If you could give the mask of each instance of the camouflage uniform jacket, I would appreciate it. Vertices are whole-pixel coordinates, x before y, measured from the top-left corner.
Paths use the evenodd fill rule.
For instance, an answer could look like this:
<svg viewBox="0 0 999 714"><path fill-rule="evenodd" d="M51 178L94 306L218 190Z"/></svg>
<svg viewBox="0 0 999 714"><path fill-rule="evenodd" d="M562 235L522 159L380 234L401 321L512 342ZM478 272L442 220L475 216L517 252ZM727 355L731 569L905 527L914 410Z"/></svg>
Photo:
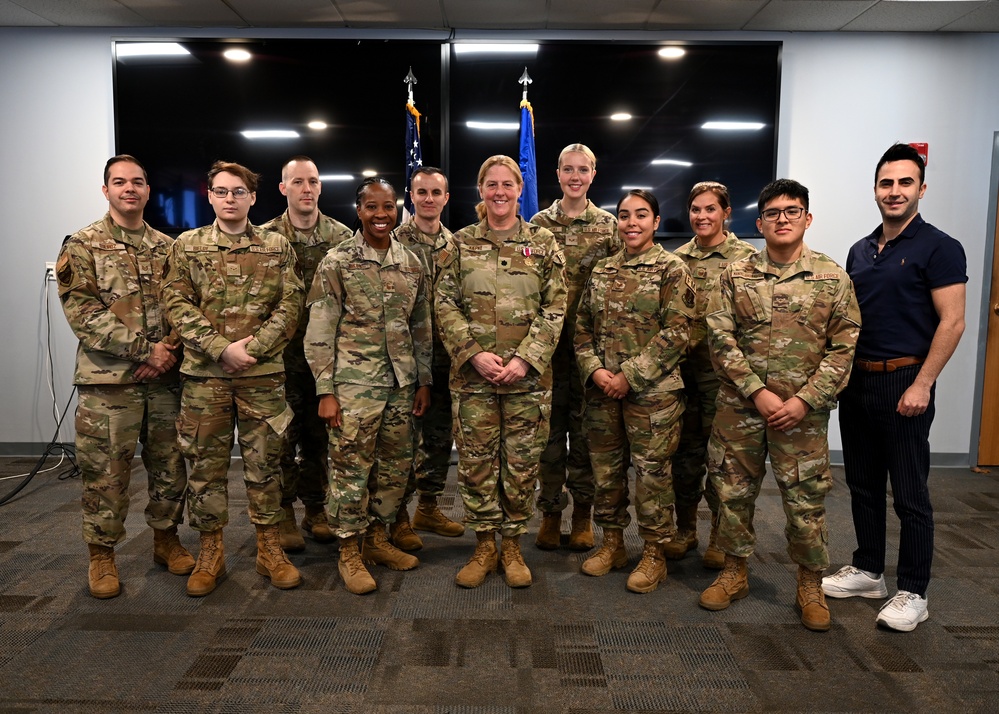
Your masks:
<svg viewBox="0 0 999 714"><path fill-rule="evenodd" d="M770 261L766 250L728 266L720 277L720 289L710 297L707 317L714 366L721 380L747 399L762 388L767 388L785 400L797 395L814 410L829 410L848 381L860 328L860 312L851 280L845 271L829 257L803 246L802 253L797 261L783 269Z"/></svg>
<svg viewBox="0 0 999 714"><path fill-rule="evenodd" d="M567 289L567 303L566 314L561 338L567 349L571 350L576 313L581 295L591 271L597 262L618 252L624 247L617 231L617 220L612 214L596 206L588 199L585 211L573 218L564 213L561 207L561 199L556 199L550 207L539 212L532 217L530 222L550 230L554 235L565 256L565 274Z"/></svg>
<svg viewBox="0 0 999 714"><path fill-rule="evenodd" d="M435 264L435 253L442 249L452 237L452 233L441 224L439 233L431 235L422 232L417 226L413 218L395 230L395 238L414 253L420 261L428 278L429 294L432 302L434 290L439 272ZM435 367L447 368L450 363L436 324L436 317L432 315L433 327L433 363Z"/></svg>
<svg viewBox="0 0 999 714"><path fill-rule="evenodd" d="M639 393L653 388L664 391L679 390L683 387L679 371L674 369L686 351L691 321L695 310L696 291L693 280L683 262L660 245L655 245L637 256L622 251L597 263L581 298L576 324L575 347L582 380L585 384L597 369L604 368L614 373L623 372L633 390Z"/></svg>
<svg viewBox="0 0 999 714"><path fill-rule="evenodd" d="M564 278L564 257L550 231L520 219L518 233L503 241L491 232L485 220L456 232L448 245L437 253L436 261L441 272L438 279L435 307L442 338L452 360L450 386L452 391L480 393L519 393L550 389L552 384L550 362L562 328L566 303L566 288ZM516 355L533 367L524 378L511 385L493 385L478 373L469 360L480 351L492 352L507 362Z"/></svg>
<svg viewBox="0 0 999 714"><path fill-rule="evenodd" d="M287 209L283 214L262 225L261 229L278 232L289 240L296 254L298 267L307 292L311 287L317 266L329 250L343 241L352 237L353 233L347 226L334 219L320 213L317 224L307 237L291 223ZM300 345L304 337L308 320L308 312L304 311L292 341Z"/></svg>
<svg viewBox="0 0 999 714"><path fill-rule="evenodd" d="M706 321L707 307L710 295L717 291L720 274L728 265L757 252L754 246L737 238L734 233L726 231L724 242L707 248L700 247L696 237L676 250L674 254L681 258L689 269L697 290L695 312L695 317L691 324L689 351L709 358L708 341L708 330Z"/></svg>
<svg viewBox="0 0 999 714"><path fill-rule="evenodd" d="M79 340L74 381L76 385L136 383L134 368L151 356L153 343L162 341L177 345L180 339L170 331L161 303L161 282L172 239L145 224L141 240L120 229L108 213L100 220L70 236L62 246L56 268L59 294L69 325ZM176 381L179 373L174 369L156 379L147 381Z"/></svg>
<svg viewBox="0 0 999 714"><path fill-rule="evenodd" d="M282 351L295 332L303 309L304 285L296 270L296 258L290 243L284 236L248 224L246 231L235 244L216 224L181 233L171 248L163 291L168 317L187 347L181 373L192 376L224 378L251 377L283 372ZM251 335L255 336L247 345L246 350L258 363L235 375L226 374L218 360L227 345Z"/></svg>
<svg viewBox="0 0 999 714"><path fill-rule="evenodd" d="M316 381L318 394L333 394L335 384L352 384L388 387L431 384L432 337L428 282L418 256L393 239L383 261L358 231L355 236L339 244L320 263L308 300L311 316L305 339L305 353Z"/></svg>

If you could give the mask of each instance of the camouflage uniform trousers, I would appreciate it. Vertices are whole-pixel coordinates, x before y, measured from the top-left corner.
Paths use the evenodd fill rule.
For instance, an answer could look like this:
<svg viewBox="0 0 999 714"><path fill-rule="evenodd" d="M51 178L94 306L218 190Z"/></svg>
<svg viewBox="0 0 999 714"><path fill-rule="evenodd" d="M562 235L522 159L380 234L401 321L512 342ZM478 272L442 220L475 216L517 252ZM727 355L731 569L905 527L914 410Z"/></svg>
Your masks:
<svg viewBox="0 0 999 714"><path fill-rule="evenodd" d="M124 522L128 513L131 467L138 441L143 445L141 456L147 474L149 500L145 509L146 521L150 527L163 530L182 523L187 478L183 459L176 449L176 418L180 404L180 383L167 384L80 385L76 418L76 452L82 476L83 537L85 542L112 547L123 539L126 533Z"/></svg>
<svg viewBox="0 0 999 714"><path fill-rule="evenodd" d="M534 490L538 476L540 456L547 442L551 412L551 391L545 390L510 394L484 393L453 393L454 435L459 456L458 485L466 511L466 523L477 532L500 531L503 536L510 537L524 535L534 512Z"/></svg>
<svg viewBox="0 0 999 714"><path fill-rule="evenodd" d="M683 416L679 445L672 459L672 472L677 508L698 505L703 494L714 519L718 511L718 497L710 481L706 479L706 451L716 410L715 402L720 383L707 354L698 352L690 355L681 365L681 373L684 384L685 411Z"/></svg>
<svg viewBox="0 0 999 714"><path fill-rule="evenodd" d="M335 394L342 410L342 426L330 429L330 463L328 513L331 526L338 537L344 538L363 533L374 519L387 525L393 523L403 498L413 459L413 404L416 386L388 387L348 384L337 384Z"/></svg>
<svg viewBox="0 0 999 714"><path fill-rule="evenodd" d="M431 404L424 416L416 419L414 427L414 453L413 466L406 488L404 503L408 505L414 492L424 495L440 496L444 491L450 466L453 440L452 433L452 412L451 395L448 387L449 365L439 367L435 366L432 371Z"/></svg>
<svg viewBox="0 0 999 714"><path fill-rule="evenodd" d="M708 447L708 473L720 499L717 546L728 554L745 557L754 553L755 537L753 522L755 504L766 470L767 453L782 497L786 521L785 533L788 543L787 551L792 561L815 571L826 569L829 564L824 500L833 483L829 463L827 432L829 412L812 410L789 434L769 428L750 400L744 399L729 387L723 385L719 392L717 413Z"/></svg>
<svg viewBox="0 0 999 714"><path fill-rule="evenodd" d="M646 391L638 394L631 392L622 401L611 398L595 387L587 387L586 392L586 425L595 484L594 522L600 527L626 529L629 523L628 453L635 470L635 509L641 538L646 541L667 542L675 536L674 499L670 461L679 441L683 403L676 391Z"/></svg>
<svg viewBox="0 0 999 714"><path fill-rule="evenodd" d="M219 378L185 376L177 432L181 451L191 464L188 485L188 508L192 528L204 532L219 530L228 525L228 471L234 436L234 427L238 428L238 440L243 461L243 477L248 497L250 522L260 525L274 525L285 519L281 507L280 456L292 413L285 400L284 375L279 373L254 377Z"/></svg>
<svg viewBox="0 0 999 714"><path fill-rule="evenodd" d="M553 371L552 410L550 431L547 445L541 456L540 473L541 486L538 501L538 509L546 513L561 512L567 507L570 493L575 504L593 504L595 491L593 473L590 463L590 456L583 428L584 395L578 365L570 342L565 350L561 342L552 359ZM565 442L568 435L568 450Z"/></svg>
<svg viewBox="0 0 999 714"><path fill-rule="evenodd" d="M297 498L307 506L323 507L328 497L328 461L329 441L326 423L318 416L319 403L315 380L305 359L302 344L287 347L284 353L286 385L286 399L294 414L288 429L281 458L282 490L282 506L292 506Z"/></svg>

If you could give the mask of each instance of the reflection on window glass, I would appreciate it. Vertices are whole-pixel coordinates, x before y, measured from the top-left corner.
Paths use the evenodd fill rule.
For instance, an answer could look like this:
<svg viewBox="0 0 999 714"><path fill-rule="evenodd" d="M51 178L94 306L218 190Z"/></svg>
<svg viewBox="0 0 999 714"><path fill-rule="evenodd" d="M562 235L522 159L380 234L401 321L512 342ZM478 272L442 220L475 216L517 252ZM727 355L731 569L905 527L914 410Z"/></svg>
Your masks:
<svg viewBox="0 0 999 714"><path fill-rule="evenodd" d="M230 42L201 40L181 42L189 57L119 58L115 68L116 151L133 154L148 167L154 199L147 208L147 217L155 226L172 233L213 221L205 176L213 160L236 160L263 175L250 219L259 224L281 213L287 205L277 186L281 164L295 153L312 156L324 177L320 210L351 226L355 223L354 190L366 169L381 173L401 192L404 184L406 74L411 66L419 82L414 89L417 109L422 113L423 162L442 166L450 177L451 200L443 220L454 230L475 221L476 170L488 155L503 153L518 159L518 129L469 128L468 121L519 125L520 78L526 66L533 80L527 95L534 108L540 206L545 207L560 195L556 174L557 155L566 144L581 142L593 149L599 162L589 197L610 211L628 186L653 190L664 211L660 234L676 238L690 236L685 200L693 183L714 179L729 186L733 201L732 229L741 236L755 236L755 201L760 188L774 177L779 85L779 43L694 44L681 59L662 59L658 45L580 42L542 43L535 55L451 54L442 80L441 43L426 41L321 40L258 40L239 43L252 58L236 64L222 57ZM701 128L708 121L757 122L762 128L725 131ZM241 131L294 131L295 138L247 139ZM325 122L325 128L309 128L309 122Z"/></svg>

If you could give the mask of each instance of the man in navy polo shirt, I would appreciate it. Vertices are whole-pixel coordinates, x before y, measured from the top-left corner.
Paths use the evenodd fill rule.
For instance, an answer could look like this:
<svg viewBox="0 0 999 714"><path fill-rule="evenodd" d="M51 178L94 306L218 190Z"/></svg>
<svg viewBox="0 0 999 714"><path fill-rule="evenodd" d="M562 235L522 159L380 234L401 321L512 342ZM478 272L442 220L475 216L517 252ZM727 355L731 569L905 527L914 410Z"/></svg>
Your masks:
<svg viewBox="0 0 999 714"><path fill-rule="evenodd" d="M886 537L886 476L891 482L894 509L901 523L896 595L880 609L876 623L895 630L910 631L928 617L926 592L930 577L934 528L928 485L930 448L928 436L934 413L935 381L957 346L965 327L966 258L961 243L924 221L918 213L918 202L926 191L924 162L913 147L897 143L883 155L876 168L875 199L883 218L882 225L851 248L846 265L858 296L863 322L850 384L841 395L839 415L846 473L858 546L853 555L852 564L823 579L823 590L828 597L887 598L884 576Z"/></svg>

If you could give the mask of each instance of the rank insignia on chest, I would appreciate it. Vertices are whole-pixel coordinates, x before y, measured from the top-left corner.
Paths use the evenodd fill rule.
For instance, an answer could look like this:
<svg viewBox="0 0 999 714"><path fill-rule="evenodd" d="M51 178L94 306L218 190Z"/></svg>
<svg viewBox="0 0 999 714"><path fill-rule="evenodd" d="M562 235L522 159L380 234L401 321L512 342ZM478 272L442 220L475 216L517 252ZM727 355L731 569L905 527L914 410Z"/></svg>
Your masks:
<svg viewBox="0 0 999 714"><path fill-rule="evenodd" d="M788 312L789 300L787 295L779 294L775 294L773 297L773 301L772 305L775 312Z"/></svg>
<svg viewBox="0 0 999 714"><path fill-rule="evenodd" d="M388 280L384 282L383 287L385 293L396 293L396 284L392 280Z"/></svg>
<svg viewBox="0 0 999 714"><path fill-rule="evenodd" d="M576 246L579 244L579 240L578 236L574 234L570 234L565 236L565 246Z"/></svg>
<svg viewBox="0 0 999 714"><path fill-rule="evenodd" d="M226 262L226 274L229 276L240 276L240 267L238 263L232 262Z"/></svg>
<svg viewBox="0 0 999 714"><path fill-rule="evenodd" d="M611 289L615 291L622 291L626 289L627 281L623 278L616 278L611 285Z"/></svg>

